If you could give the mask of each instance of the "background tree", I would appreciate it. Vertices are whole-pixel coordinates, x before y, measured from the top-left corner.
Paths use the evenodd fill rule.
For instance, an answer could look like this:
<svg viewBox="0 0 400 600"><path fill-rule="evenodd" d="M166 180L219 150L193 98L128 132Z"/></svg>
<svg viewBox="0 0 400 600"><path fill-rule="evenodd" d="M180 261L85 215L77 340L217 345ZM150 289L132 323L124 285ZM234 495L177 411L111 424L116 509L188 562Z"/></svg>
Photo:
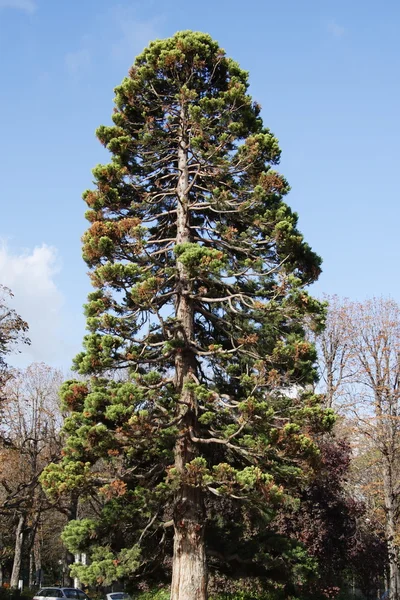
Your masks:
<svg viewBox="0 0 400 600"><path fill-rule="evenodd" d="M98 501L98 517L69 524L64 537L71 550L91 546L91 566L76 568L84 582L96 576L106 582L135 572L137 577L168 560L171 524L173 528L172 599L207 598L206 552L207 498L230 499L243 504L248 519L268 523L275 505L290 497L291 482L310 473L310 461L317 452L312 431L331 427L332 415L321 410L316 396L308 395L296 400L288 391L296 384L306 385L314 380L315 348L304 338L306 317L318 327L323 309L304 290L320 273L320 260L310 249L297 229L297 215L282 201L289 189L287 181L271 167L279 162L280 152L275 136L261 124L260 108L247 93L248 77L207 34L182 32L169 39L153 42L136 60L127 78L116 88L114 126L101 126L96 134L112 155L111 163L94 168L95 189L84 193L91 225L84 237L84 257L90 268L94 288L85 307L89 332L84 341L84 350L75 361L76 370L91 377L90 382L72 381L64 385L63 398L71 413L64 426L68 437L62 464L47 470L43 482L51 491L74 489ZM127 380L117 381L109 373L122 370ZM260 566L265 562L265 555L251 558Z"/></svg>
<svg viewBox="0 0 400 600"><path fill-rule="evenodd" d="M386 554L383 536L380 531L372 527L371 515L363 500L349 484L352 478L351 462L352 458L350 446L341 436L325 436L319 443L321 459L313 479L307 487L302 486L299 506L285 511L280 511L276 518L279 531L290 538L295 538L304 545L310 555L315 558L318 566L317 575L302 586L302 592L307 598L318 597L320 593L336 595L340 589L349 589L356 586L368 596L372 594L378 595L386 560Z"/></svg>
<svg viewBox="0 0 400 600"><path fill-rule="evenodd" d="M33 582L35 572L41 569L41 548L39 540L44 510L51 508L39 482L39 478L46 465L58 458L61 448L60 430L61 424L61 415L59 407L58 391L63 378L61 372L44 364L34 364L23 370L14 370L4 389L5 403L1 427L2 437L5 442L0 469L0 482L3 489L3 500L0 506L0 513L8 517L13 514L16 521L14 561L10 583L11 587L17 587L21 567L24 544L28 549L28 555L31 555L29 581Z"/></svg>
<svg viewBox="0 0 400 600"><path fill-rule="evenodd" d="M352 374L349 361L350 357L350 347L347 306L338 296L324 296L325 300L329 306L326 317L324 329L316 331L311 331L311 338L316 346L318 354L319 378L318 387L323 392L325 399L325 405L330 408L334 406L339 412L343 412L346 394L346 385Z"/></svg>
<svg viewBox="0 0 400 600"><path fill-rule="evenodd" d="M338 404L352 429L352 442L355 448L356 459L355 465L364 465L357 470L360 476L358 491L367 503L372 501L376 503L375 522L383 517L389 564L389 587L391 600L400 595L398 536L397 532L400 504L400 423L399 419L400 375L400 309L397 303L389 299L374 299L361 303L348 301L332 304L330 323L340 322L342 335L338 337L338 353L345 357L342 369L345 376L339 383L335 397L346 398L344 405L338 399ZM324 369L329 368L329 364L324 361ZM373 486L376 494L371 495ZM329 335L329 329L324 335Z"/></svg>
<svg viewBox="0 0 400 600"><path fill-rule="evenodd" d="M358 522L360 532L357 536L353 558L358 587L367 593L367 589L376 589L379 597L379 590L382 592L388 589L388 556L386 540L386 519L382 478L379 454L373 441L362 432L352 420L347 419L346 423L349 437L352 441L353 451L347 486L348 492L362 504L364 508L363 513ZM368 544L372 544L373 548L368 552ZM399 538L398 522L397 524L397 541ZM373 556L373 561L368 558Z"/></svg>
<svg viewBox="0 0 400 600"><path fill-rule="evenodd" d="M28 325L17 313L10 305L13 295L9 289L0 284L0 403L0 416L2 417L5 403L4 390L7 383L12 376L12 372L9 367L6 361L6 357L14 351L18 349L18 344L31 343L27 335ZM3 568L5 563L10 556L12 550L8 544L8 523L5 531L1 531L0 581L3 582ZM1 446L3 446L4 440L1 440ZM0 452L2 452L2 447L0 448Z"/></svg>
<svg viewBox="0 0 400 600"><path fill-rule="evenodd" d="M23 343L30 343L29 339L26 334L28 330L28 325L16 312L10 305L13 295L9 289L0 284L0 399L1 397L3 388L5 384L10 376L10 372L6 360L6 356L16 349L17 345Z"/></svg>

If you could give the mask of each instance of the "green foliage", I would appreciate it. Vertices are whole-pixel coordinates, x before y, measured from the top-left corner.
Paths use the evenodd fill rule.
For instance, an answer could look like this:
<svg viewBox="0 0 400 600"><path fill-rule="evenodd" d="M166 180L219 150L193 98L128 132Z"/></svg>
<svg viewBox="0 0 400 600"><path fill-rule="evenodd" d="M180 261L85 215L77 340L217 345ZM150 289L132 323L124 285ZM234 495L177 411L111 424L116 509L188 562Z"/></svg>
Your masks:
<svg viewBox="0 0 400 600"><path fill-rule="evenodd" d="M31 600L35 594L36 590L30 589L26 587L22 590L2 587L0 589L0 600Z"/></svg>
<svg viewBox="0 0 400 600"><path fill-rule="evenodd" d="M244 592L227 593L213 594L210 596L210 600L283 600L282 594L278 593L264 593L248 592L242 591ZM138 600L170 600L170 593L168 589L160 589L141 593L134 598ZM294 597L288 600L295 600Z"/></svg>
<svg viewBox="0 0 400 600"><path fill-rule="evenodd" d="M223 253L219 250L205 247L195 243L185 242L187 243L174 245L174 251L179 260L186 268L189 274L197 274L203 272L210 274L219 274L226 264Z"/></svg>
<svg viewBox="0 0 400 600"><path fill-rule="evenodd" d="M138 600L170 600L170 590L167 588L160 588L162 589L157 589L141 593L137 596Z"/></svg>
<svg viewBox="0 0 400 600"><path fill-rule="evenodd" d="M95 546L92 550L91 556L92 560L90 565L85 565L78 563L73 564L71 568L71 576L79 578L85 585L98 585L107 586L118 580L133 574L140 565L140 550L137 546L127 549L122 550L116 555L107 547Z"/></svg>
<svg viewBox="0 0 400 600"><path fill-rule="evenodd" d="M276 593L262 593L252 592L242 591L244 592L226 593L222 593L215 595L211 596L210 600L278 600L282 599L282 594L278 592Z"/></svg>
<svg viewBox="0 0 400 600"><path fill-rule="evenodd" d="M58 496L77 489L81 490L86 484L90 475L90 462L85 463L78 461L75 461L62 464L51 464L45 469L40 478L42 486L49 495Z"/></svg>
<svg viewBox="0 0 400 600"><path fill-rule="evenodd" d="M90 540L96 537L96 523L91 519L85 519L79 520L71 520L66 526L62 534L62 540L69 551L70 552L75 554L83 551L90 544Z"/></svg>
<svg viewBox="0 0 400 600"><path fill-rule="evenodd" d="M210 596L210 600L283 600L282 594L278 592L274 593L262 593L242 591L243 592L225 593L213 594ZM134 597L138 600L170 600L170 589L162 588L141 593Z"/></svg>

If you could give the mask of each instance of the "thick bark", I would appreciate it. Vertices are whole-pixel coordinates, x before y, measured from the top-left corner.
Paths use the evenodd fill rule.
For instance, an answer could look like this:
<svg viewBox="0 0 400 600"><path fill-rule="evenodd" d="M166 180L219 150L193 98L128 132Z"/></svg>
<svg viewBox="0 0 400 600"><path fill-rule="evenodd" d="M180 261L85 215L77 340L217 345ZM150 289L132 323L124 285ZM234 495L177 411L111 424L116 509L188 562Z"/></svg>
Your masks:
<svg viewBox="0 0 400 600"><path fill-rule="evenodd" d="M183 511L181 525L175 524L174 548L173 561L173 574L171 590L171 600L193 600L197 599L204 600L207 596L206 559L204 541L204 526L198 522L199 520L198 515L195 511L192 515L191 516L187 510ZM194 502L198 503L199 499Z"/></svg>
<svg viewBox="0 0 400 600"><path fill-rule="evenodd" d="M171 600L207 600L207 576L204 534L205 519L204 502L201 490L184 482L175 496L174 517L174 541L173 568L171 590ZM175 468L180 475L184 475L186 465L197 456L195 445L190 438L189 431L196 431L197 421L196 400L193 393L185 387L186 383L193 381L192 374L196 374L196 358L189 345L194 341L194 311L192 302L189 296L191 289L190 279L183 264L178 260L177 265L178 275L176 305L176 316L180 327L178 335L182 343L182 351L177 353L175 364L175 384L180 397L177 413L182 417L179 434L175 448ZM188 202L188 145L185 110L182 106L178 155L179 180L177 187L178 204L177 209L177 234L176 243L180 244L191 241Z"/></svg>
<svg viewBox="0 0 400 600"><path fill-rule="evenodd" d="M22 558L22 551L24 535L25 516L21 515L18 522L16 534L15 546L14 559L11 577L10 582L10 586L13 590L17 588L20 574Z"/></svg>

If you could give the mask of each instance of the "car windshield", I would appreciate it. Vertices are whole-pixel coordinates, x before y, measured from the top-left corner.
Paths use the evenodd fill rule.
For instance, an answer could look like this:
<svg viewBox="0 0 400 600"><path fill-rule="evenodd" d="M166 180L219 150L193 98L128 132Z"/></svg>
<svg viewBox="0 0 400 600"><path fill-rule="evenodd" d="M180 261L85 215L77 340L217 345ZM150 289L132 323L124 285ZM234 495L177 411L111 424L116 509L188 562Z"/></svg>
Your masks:
<svg viewBox="0 0 400 600"><path fill-rule="evenodd" d="M64 589L63 591L65 596L68 598L78 599L78 592L76 589L70 588L72 589Z"/></svg>
<svg viewBox="0 0 400 600"><path fill-rule="evenodd" d="M77 600L89 600L89 597L81 590L74 588L65 588L63 589L64 595L68 598L69 598Z"/></svg>
<svg viewBox="0 0 400 600"><path fill-rule="evenodd" d="M110 594L110 598L113 600L125 600L129 599L129 595L125 593L119 592L118 593L114 593Z"/></svg>

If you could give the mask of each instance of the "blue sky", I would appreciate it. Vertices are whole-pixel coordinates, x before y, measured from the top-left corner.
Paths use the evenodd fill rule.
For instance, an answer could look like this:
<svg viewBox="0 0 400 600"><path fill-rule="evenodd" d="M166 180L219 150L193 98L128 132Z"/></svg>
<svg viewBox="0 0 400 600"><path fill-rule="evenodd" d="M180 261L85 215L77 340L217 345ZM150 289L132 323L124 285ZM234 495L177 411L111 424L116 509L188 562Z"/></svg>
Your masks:
<svg viewBox="0 0 400 600"><path fill-rule="evenodd" d="M394 0L384 0L379 5L369 0L291 0L269 1L205 0L201 2L150 0L139 2L123 0L0 0L0 106L1 156L0 281L14 288L14 305L31 324L32 347L17 362L40 360L67 367L80 346L85 327L81 308L89 288L85 265L81 259L80 238L86 226L81 192L91 185L91 167L108 159L93 133L98 124L111 122L113 91L137 55L152 38L166 37L181 29L208 31L242 67L250 71L251 93L263 108L264 123L279 137L283 153L280 169L292 184L289 203L300 214L300 226L307 240L324 259L324 272L314 290L359 299L375 295L391 296L400 302L400 283L398 278L400 213L398 185L400 154L400 4Z"/></svg>

